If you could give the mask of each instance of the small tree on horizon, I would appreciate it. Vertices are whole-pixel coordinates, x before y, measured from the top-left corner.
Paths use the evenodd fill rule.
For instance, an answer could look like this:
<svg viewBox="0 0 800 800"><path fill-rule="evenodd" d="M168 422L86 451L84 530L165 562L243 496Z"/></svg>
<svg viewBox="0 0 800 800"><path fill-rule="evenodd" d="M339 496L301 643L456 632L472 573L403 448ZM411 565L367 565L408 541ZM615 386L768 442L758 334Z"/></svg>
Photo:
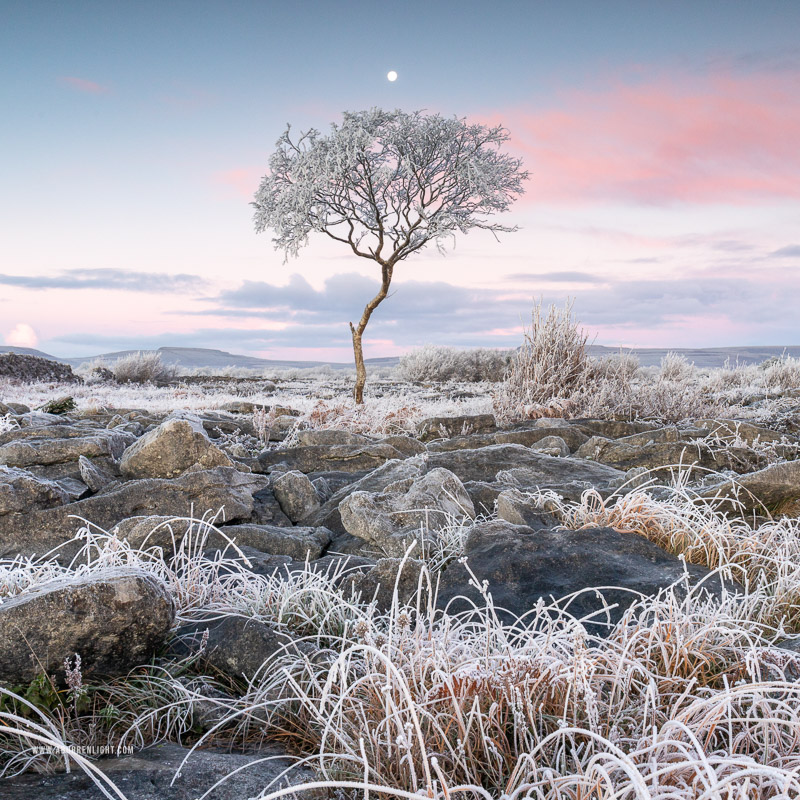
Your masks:
<svg viewBox="0 0 800 800"><path fill-rule="evenodd" d="M486 221L490 214L506 211L517 195L524 193L521 182L529 177L520 160L499 152L500 145L510 137L502 126L488 127L461 119L373 108L369 111L344 112L342 125L333 124L328 137L311 128L293 143L289 124L269 159L269 173L262 180L253 202L255 231L275 230L274 248L284 250L286 261L308 243L308 234L315 230L349 246L355 255L375 261L381 268L381 289L367 304L357 325L350 323L356 368L355 401L362 404L366 373L361 340L372 313L387 296L396 264L433 241L443 254L443 239L477 228L496 232L512 232L518 229Z"/></svg>

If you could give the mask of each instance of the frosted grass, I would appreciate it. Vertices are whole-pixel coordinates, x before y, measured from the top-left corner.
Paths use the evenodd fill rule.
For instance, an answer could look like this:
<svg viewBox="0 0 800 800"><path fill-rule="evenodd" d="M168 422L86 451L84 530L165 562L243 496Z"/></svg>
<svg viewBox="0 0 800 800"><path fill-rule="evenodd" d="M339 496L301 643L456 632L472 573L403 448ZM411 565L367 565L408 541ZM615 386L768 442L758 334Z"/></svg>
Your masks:
<svg viewBox="0 0 800 800"><path fill-rule="evenodd" d="M136 566L161 578L177 600L179 621L211 619L231 614L267 621L315 646L310 652L290 647L272 657L236 696L215 700L221 720L201 739L257 746L266 737L289 741L320 774L316 785L358 796L523 798L794 798L800 791L800 656L774 645L799 627L798 528L796 520L769 520L755 528L727 517L678 486L671 498L657 500L641 490L607 501L588 492L580 503L568 504L550 495L539 499L570 528L603 523L642 534L690 560L742 578L745 590L714 597L679 584L633 604L606 638L592 636L568 613L570 597L541 602L521 619L501 622L493 607L490 587L479 585L485 600L470 611L457 615L435 607L435 572L423 571L416 599L381 612L369 599L352 596L342 579L346 566L322 572L307 566L265 577L249 574L233 543L218 559L202 556L212 520L173 520L175 530L190 529L172 557L146 544L138 549L88 524L82 534L84 549L69 566L20 559L0 561L0 582L7 596L53 581ZM106 686L106 697L125 709L123 728L114 726L114 739L142 745L178 735L190 726L194 707L209 698L171 672L149 672ZM456 557L458 532L447 534L448 557ZM303 788L273 791L267 786L262 796L276 798Z"/></svg>

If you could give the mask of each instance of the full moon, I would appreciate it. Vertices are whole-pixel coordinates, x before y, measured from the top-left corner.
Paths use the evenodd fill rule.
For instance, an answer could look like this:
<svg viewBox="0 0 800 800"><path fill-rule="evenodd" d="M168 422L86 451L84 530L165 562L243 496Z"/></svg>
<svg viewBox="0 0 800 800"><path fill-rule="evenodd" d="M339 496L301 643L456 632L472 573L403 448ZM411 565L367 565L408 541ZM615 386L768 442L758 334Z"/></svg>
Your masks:
<svg viewBox="0 0 800 800"><path fill-rule="evenodd" d="M390 82L394 82L396 80L398 76L396 71L393 70L388 72L387 77L387 78Z"/></svg>

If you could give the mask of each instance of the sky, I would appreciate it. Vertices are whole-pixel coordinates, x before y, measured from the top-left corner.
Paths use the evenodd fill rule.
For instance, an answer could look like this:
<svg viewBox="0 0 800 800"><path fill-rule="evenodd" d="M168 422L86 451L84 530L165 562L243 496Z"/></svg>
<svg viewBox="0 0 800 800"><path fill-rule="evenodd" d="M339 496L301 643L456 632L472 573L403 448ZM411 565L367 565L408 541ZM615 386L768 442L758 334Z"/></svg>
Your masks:
<svg viewBox="0 0 800 800"><path fill-rule="evenodd" d="M521 158L530 175L523 196L494 221L520 229L497 238L482 230L459 236L442 256L433 245L397 265L390 295L373 315L363 340L366 357L398 355L428 343L458 347L514 347L520 343L534 303L573 304L573 314L596 344L626 347L699 347L800 344L800 3L795 0L507 0L402 2L210 1L60 2L0 0L0 342L66 357L163 346L206 347L269 358L347 361L353 358L347 321L356 321L378 286L378 266L318 233L290 260L273 248L270 232L255 234L251 201L285 126L328 133L344 112L373 108L417 110L507 127L510 137L502 152Z"/></svg>

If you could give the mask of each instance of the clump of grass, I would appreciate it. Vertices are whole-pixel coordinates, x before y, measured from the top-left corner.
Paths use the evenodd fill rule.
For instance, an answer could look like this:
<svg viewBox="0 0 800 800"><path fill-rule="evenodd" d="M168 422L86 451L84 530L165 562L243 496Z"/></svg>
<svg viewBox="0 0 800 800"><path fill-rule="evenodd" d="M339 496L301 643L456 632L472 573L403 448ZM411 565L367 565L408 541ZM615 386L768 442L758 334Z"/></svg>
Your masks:
<svg viewBox="0 0 800 800"><path fill-rule="evenodd" d="M9 412L5 414L0 414L0 434L2 434L19 428L19 424Z"/></svg>
<svg viewBox="0 0 800 800"><path fill-rule="evenodd" d="M572 318L572 302L568 301L562 310L551 304L545 316L542 311L541 300L533 306L530 328L525 328L523 344L513 356L502 388L495 397L495 411L502 419L521 415L530 418L545 416L567 416L573 404L573 396L584 387L589 373L589 358L587 352L587 335L580 330Z"/></svg>
<svg viewBox="0 0 800 800"><path fill-rule="evenodd" d="M552 494L540 499L569 526L604 524L640 533L690 560L745 579L743 593L724 592L717 598L680 584L634 603L605 638L589 635L581 621L568 615L570 598L540 602L521 619L500 621L493 607L490 587L477 584L484 601L466 613L454 614L435 606L436 571L423 571L424 592L404 606L396 594L388 612L351 595L339 570L315 570L312 565L268 577L253 575L233 547L212 561L203 555L211 520L173 520L174 531L190 531L168 554L146 541L137 548L89 525L82 533L85 549L68 567L46 560L4 560L0 567L10 594L62 576L136 566L162 578L177 601L179 621L235 614L261 619L304 637L313 649L287 648L267 661L237 697L215 697L220 720L195 742L234 740L257 748L263 737L281 739L317 768L321 786L404 798L423 793L436 800L461 795L552 800L623 797L684 799L729 797L790 798L800 793L800 686L791 680L800 658L771 645L787 628L800 627L799 527L791 520L770 521L755 529L731 520L677 486L673 498L658 500L641 490L607 501L589 491L579 504L567 504ZM113 742L142 744L190 735L197 705L209 698L175 666L152 665L96 688L87 720L105 714L107 724L97 730ZM33 710L43 734L23 720L0 716L3 749L15 758L15 769L35 763L29 732L67 747L72 733L50 714ZM461 534L454 529L445 534L440 569L457 556Z"/></svg>
<svg viewBox="0 0 800 800"><path fill-rule="evenodd" d="M401 356L397 368L398 375L402 380L425 382L479 382L483 381L496 382L502 380L512 357L510 352L481 348L461 350L454 348L428 344L423 347Z"/></svg>
<svg viewBox="0 0 800 800"><path fill-rule="evenodd" d="M495 412L501 421L554 416L623 419L651 419L665 422L677 422L692 418L714 415L720 410L710 391L699 383L694 367L681 356L670 353L664 358L658 375L652 380L641 374L635 360L622 354L616 358L597 360L589 358L586 348L587 336L572 318L572 303L561 309L551 306L545 318L540 304L536 303L533 310L531 328L525 331L523 345L514 357L502 387L493 397Z"/></svg>
<svg viewBox="0 0 800 800"><path fill-rule="evenodd" d="M238 713L243 730L256 718L309 755L328 788L371 790L400 797L422 793L438 799L462 792L485 797L657 797L669 789L675 798L716 797L730 785L736 791L750 789L759 797L790 797L776 790L798 791L797 705L800 689L786 680L785 669L792 655L782 656L767 644L761 631L741 613L753 607L732 594L715 601L690 590L686 596L672 589L634 604L607 639L594 639L556 605L542 602L523 619L501 624L486 593L484 606L459 616L438 612L431 606L395 606L385 615L368 610L341 639L334 662L317 663L307 656L284 657L253 682Z"/></svg>
<svg viewBox="0 0 800 800"><path fill-rule="evenodd" d="M688 472L678 476L667 498L655 499L645 485L624 494L614 494L604 499L595 489L586 490L578 504L565 501L553 492L536 492L528 495L535 503L555 515L565 527L575 530L591 527L608 527L641 535L668 552L713 570L722 570L728 579L743 583L758 601L750 617L767 626L785 626L800 632L800 519L787 517L767 520L754 527L750 520L721 512L718 501L697 495L685 485Z"/></svg>
<svg viewBox="0 0 800 800"><path fill-rule="evenodd" d="M175 379L177 372L176 366L165 364L158 352L144 352L140 351L120 358L114 362L111 368L114 378L119 383L134 383L138 384L153 383L164 383Z"/></svg>

